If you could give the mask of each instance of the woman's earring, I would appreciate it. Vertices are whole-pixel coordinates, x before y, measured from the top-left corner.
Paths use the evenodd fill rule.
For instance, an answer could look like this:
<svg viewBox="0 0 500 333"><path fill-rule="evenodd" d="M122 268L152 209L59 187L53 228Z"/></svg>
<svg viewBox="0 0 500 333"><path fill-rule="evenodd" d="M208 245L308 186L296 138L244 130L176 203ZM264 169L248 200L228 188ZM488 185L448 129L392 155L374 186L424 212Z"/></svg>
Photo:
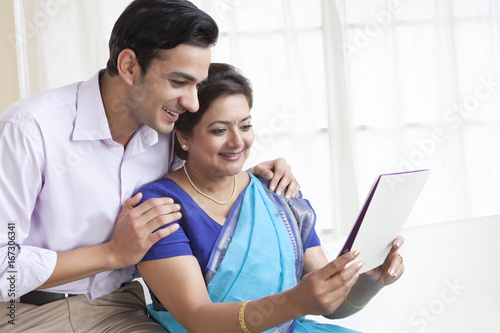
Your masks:
<svg viewBox="0 0 500 333"><path fill-rule="evenodd" d="M183 148L185 150L187 147L187 145L183 144L182 146L182 150Z"/></svg>

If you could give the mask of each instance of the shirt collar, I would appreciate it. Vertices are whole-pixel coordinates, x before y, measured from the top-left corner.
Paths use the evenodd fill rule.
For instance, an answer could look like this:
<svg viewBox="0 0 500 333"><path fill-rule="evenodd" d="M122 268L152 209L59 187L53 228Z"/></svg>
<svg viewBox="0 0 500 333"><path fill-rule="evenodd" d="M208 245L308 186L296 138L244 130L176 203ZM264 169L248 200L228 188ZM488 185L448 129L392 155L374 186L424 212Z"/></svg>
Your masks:
<svg viewBox="0 0 500 333"><path fill-rule="evenodd" d="M90 79L80 84L77 94L76 116L73 134L72 137L73 140L95 140L112 139L104 107L101 96L99 85L99 80L100 72L98 72Z"/></svg>
<svg viewBox="0 0 500 333"><path fill-rule="evenodd" d="M99 77L105 70L101 70L90 79L80 84L77 95L77 103L76 108L77 110L72 140L112 140L109 125L103 103L99 85ZM133 136L130 142L141 151L152 145L158 142L158 133L148 126L142 125Z"/></svg>

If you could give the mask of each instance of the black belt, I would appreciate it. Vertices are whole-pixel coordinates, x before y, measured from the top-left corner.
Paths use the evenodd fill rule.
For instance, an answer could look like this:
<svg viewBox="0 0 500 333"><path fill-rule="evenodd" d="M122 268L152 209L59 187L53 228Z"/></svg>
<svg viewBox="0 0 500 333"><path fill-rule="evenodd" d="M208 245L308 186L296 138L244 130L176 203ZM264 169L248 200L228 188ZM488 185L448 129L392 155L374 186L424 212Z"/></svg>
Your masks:
<svg viewBox="0 0 500 333"><path fill-rule="evenodd" d="M55 301L63 299L70 297L77 296L76 294L56 293L41 291L34 290L20 297L20 303L23 303L35 305L43 305Z"/></svg>

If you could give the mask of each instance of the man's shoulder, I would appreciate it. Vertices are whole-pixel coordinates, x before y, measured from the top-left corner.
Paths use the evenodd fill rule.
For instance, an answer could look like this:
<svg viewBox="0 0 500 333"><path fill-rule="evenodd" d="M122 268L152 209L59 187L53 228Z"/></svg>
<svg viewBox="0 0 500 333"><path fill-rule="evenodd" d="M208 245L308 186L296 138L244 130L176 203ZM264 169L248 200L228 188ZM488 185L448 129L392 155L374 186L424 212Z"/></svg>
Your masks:
<svg viewBox="0 0 500 333"><path fill-rule="evenodd" d="M42 120L45 118L54 116L54 111L65 109L75 109L78 90L78 88L82 82L78 82L69 85L42 92L19 100L10 105L5 111L0 114L0 121L5 122L12 122L22 126L23 123Z"/></svg>

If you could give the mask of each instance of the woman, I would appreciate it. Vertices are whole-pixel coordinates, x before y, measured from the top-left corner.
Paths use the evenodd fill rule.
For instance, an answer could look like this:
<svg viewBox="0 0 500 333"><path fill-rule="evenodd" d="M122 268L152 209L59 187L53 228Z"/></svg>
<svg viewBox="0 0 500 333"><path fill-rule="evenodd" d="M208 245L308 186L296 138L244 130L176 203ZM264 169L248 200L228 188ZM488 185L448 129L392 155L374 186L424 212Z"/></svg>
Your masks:
<svg viewBox="0 0 500 333"><path fill-rule="evenodd" d="M359 275L360 262L345 266L356 259L357 253L352 251L329 263L320 246L319 240L314 230L315 214L308 201L299 197L290 200L271 192L259 179L241 170L254 140L251 122L252 92L249 82L231 66L226 64L211 64L208 78L199 88L200 109L197 113L184 113L176 123L176 154L186 161L184 167L141 189L144 198L169 196L183 207L179 230L155 244L137 267L152 293L153 305L149 306L150 314L171 332L263 332L353 332L341 327L316 323L302 318L308 314L325 314L329 318L341 318L357 312L384 286L395 282L405 270L397 251L403 241L399 236L384 264L371 272Z"/></svg>

